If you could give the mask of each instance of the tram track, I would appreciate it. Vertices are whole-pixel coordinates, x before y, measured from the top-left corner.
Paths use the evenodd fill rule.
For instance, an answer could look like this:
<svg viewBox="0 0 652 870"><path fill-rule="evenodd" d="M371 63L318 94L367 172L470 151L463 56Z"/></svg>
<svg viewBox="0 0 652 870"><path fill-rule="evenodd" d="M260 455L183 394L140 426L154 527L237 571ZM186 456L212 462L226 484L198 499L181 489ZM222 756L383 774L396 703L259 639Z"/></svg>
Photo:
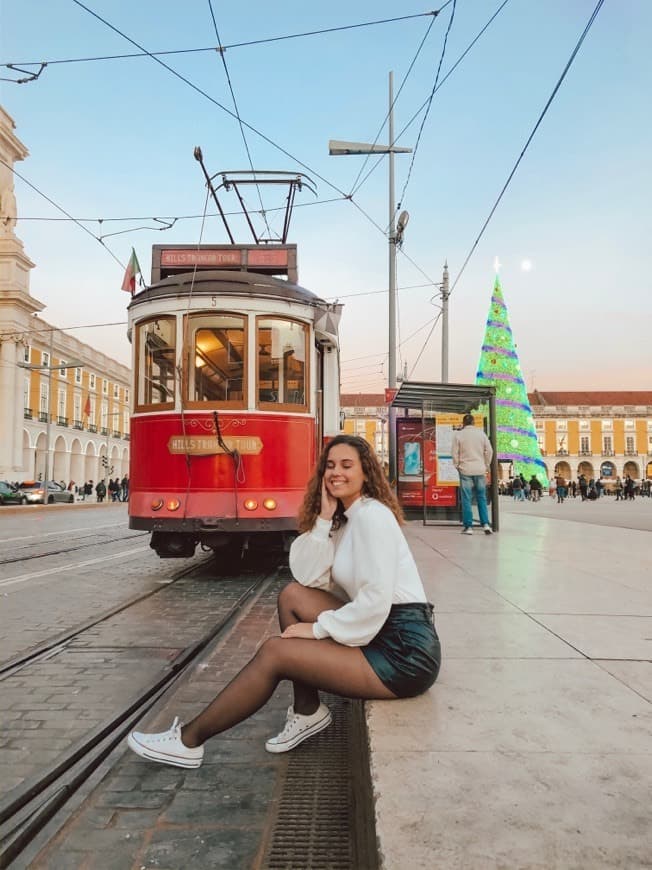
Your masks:
<svg viewBox="0 0 652 870"><path fill-rule="evenodd" d="M213 560L212 556L178 572L170 580L147 592L134 597L104 612L98 616L80 623L75 626L47 639L31 649L12 658L0 664L0 681L16 673L26 667L36 662L50 657L57 652L62 650L71 642L88 630L110 619L116 615L163 591L178 581L200 571Z"/></svg>
<svg viewBox="0 0 652 870"><path fill-rule="evenodd" d="M8 867L30 845L40 832L78 791L82 785L118 745L141 717L153 707L198 660L209 645L220 640L232 627L242 610L254 596L259 597L277 577L279 568L275 566L270 572L258 574L221 617L201 638L180 651L161 673L117 712L98 725L71 747L48 768L34 774L11 791L0 802L0 868Z"/></svg>
<svg viewBox="0 0 652 870"><path fill-rule="evenodd" d="M46 558L58 555L63 555L92 547L104 546L114 543L135 540L143 537L149 534L149 532L144 532L140 533L133 533L99 540L95 537L87 542L81 543L73 546L25 555L18 555L10 558L0 557L0 564L1 566L23 562L27 562L42 558Z"/></svg>

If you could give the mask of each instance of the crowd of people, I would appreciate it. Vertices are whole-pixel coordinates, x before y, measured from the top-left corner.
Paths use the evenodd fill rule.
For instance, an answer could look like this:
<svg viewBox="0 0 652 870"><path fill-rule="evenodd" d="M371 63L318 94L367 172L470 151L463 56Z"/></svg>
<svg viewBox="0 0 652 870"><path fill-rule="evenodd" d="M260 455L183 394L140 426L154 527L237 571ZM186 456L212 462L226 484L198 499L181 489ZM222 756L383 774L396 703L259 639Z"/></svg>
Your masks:
<svg viewBox="0 0 652 870"><path fill-rule="evenodd" d="M614 479L588 478L583 474L579 475L577 480L566 480L563 475L557 474L549 480L548 495L559 503L563 503L567 499L580 497L581 501L595 501L606 495L615 496L616 501L634 500L636 496L652 497L652 479L642 479L638 482L627 473L623 479L619 476ZM499 481L499 494L512 496L515 501L539 501L544 487L534 474L528 481L522 473L507 481Z"/></svg>
<svg viewBox="0 0 652 870"><path fill-rule="evenodd" d="M108 486L103 478L96 485L92 479L79 486L71 482L67 488L73 490L82 502L95 496L97 503L102 503L105 499L115 502L127 502L129 498L129 479L126 474L122 479L117 478L109 480Z"/></svg>

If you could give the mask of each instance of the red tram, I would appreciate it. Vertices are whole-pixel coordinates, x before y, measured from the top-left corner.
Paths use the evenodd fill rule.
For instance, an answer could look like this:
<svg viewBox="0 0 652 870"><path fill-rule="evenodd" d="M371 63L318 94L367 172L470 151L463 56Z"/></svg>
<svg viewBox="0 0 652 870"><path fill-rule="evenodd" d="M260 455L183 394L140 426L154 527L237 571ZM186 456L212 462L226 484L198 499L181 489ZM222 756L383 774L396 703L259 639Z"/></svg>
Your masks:
<svg viewBox="0 0 652 870"><path fill-rule="evenodd" d="M339 355L337 330L341 306L328 304L296 283L296 245L153 246L152 285L134 295L129 306L129 333L132 344L135 381L131 427L130 496L129 500L130 528L152 531L151 545L160 557L191 556L197 545L233 554L253 545L288 544L296 532L296 517L322 443L339 432Z"/></svg>

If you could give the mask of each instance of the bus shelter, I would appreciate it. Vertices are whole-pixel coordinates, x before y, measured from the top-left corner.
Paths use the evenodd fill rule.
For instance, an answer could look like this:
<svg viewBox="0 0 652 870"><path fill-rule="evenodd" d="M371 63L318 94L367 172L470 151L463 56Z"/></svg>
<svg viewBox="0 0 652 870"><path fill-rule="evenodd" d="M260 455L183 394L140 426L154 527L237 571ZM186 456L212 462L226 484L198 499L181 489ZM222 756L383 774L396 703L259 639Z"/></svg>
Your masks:
<svg viewBox="0 0 652 870"><path fill-rule="evenodd" d="M487 486L487 499L493 530L499 530L498 487L498 473L496 443L495 387L486 386L403 381L391 404L391 423L395 428L397 482L396 491L398 500L407 518L412 519L422 518L424 525L457 525L462 521L459 476L452 461L452 443L454 432L461 427L464 414L473 413L476 425L483 428L493 446L493 456Z"/></svg>

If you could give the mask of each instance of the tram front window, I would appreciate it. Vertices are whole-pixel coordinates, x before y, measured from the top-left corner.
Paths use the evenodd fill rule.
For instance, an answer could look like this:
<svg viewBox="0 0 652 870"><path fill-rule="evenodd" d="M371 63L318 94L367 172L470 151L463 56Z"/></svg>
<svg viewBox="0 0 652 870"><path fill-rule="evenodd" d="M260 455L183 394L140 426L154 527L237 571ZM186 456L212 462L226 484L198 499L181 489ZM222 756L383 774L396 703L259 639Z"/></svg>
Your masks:
<svg viewBox="0 0 652 870"><path fill-rule="evenodd" d="M138 371L137 406L146 406L172 404L174 400L175 366L175 339L176 319L168 317L161 317L141 324L137 327Z"/></svg>
<svg viewBox="0 0 652 870"><path fill-rule="evenodd" d="M194 332L194 343L190 351L195 355L191 366L190 402L244 402L245 348L245 327L243 318L223 315L217 318L213 317L205 325L197 326Z"/></svg>
<svg viewBox="0 0 652 870"><path fill-rule="evenodd" d="M306 408L306 374L307 326L298 322L273 318L259 318L257 323L258 367L258 404L263 405L270 404L295 406L298 408Z"/></svg>

